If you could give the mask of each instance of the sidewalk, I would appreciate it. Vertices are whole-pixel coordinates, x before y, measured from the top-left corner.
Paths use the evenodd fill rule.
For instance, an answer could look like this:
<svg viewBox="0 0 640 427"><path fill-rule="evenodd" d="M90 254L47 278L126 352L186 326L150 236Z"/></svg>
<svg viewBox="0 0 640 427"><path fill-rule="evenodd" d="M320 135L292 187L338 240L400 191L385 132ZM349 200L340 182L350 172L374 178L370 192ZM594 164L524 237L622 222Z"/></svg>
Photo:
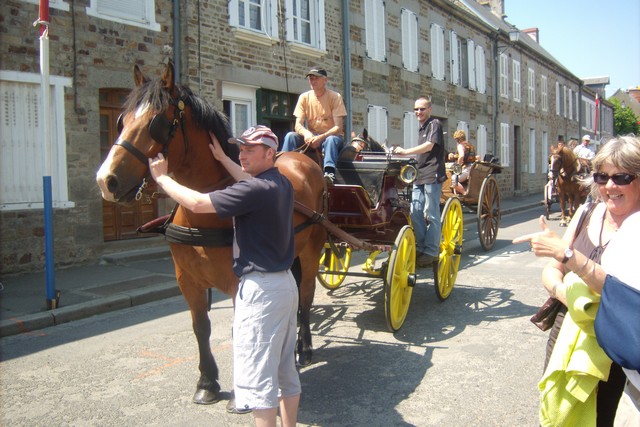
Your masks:
<svg viewBox="0 0 640 427"><path fill-rule="evenodd" d="M180 291L177 285L172 259L167 245L166 247L126 252L104 256L99 264L62 269L55 272L55 286L60 295L58 308L48 310L46 304L46 282L44 272L14 276L1 279L2 287L0 291L0 337L8 336L40 329L107 312L143 304L153 301L180 295ZM542 205L542 194L535 194L501 201L501 213L504 215Z"/></svg>

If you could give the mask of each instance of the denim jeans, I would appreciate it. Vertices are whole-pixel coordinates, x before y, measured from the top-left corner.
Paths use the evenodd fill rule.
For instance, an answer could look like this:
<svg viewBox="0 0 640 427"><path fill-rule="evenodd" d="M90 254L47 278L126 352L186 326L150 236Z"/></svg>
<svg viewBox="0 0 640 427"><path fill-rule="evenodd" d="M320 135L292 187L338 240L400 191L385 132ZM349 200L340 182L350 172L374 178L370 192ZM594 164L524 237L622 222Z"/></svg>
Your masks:
<svg viewBox="0 0 640 427"><path fill-rule="evenodd" d="M421 184L413 186L411 213L410 215L415 235L417 251L423 253L434 256L438 255L440 250L441 232L440 205L440 199L442 186L441 182L432 184Z"/></svg>
<svg viewBox="0 0 640 427"><path fill-rule="evenodd" d="M324 163L323 168L330 167L335 169L338 156L343 144L344 138L340 136L331 135L325 139L322 144ZM281 151L293 151L304 144L304 140L303 136L294 132L288 132L285 137L282 146Z"/></svg>

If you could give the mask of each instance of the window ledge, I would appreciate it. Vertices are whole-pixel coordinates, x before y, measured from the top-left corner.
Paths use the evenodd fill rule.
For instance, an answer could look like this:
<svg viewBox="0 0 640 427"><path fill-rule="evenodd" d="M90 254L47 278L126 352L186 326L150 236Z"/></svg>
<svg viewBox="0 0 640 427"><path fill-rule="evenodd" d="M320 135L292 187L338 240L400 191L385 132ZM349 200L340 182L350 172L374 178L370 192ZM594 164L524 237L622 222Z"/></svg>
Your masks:
<svg viewBox="0 0 640 427"><path fill-rule="evenodd" d="M277 40L270 37L268 34L250 30L243 28L237 27L232 29L232 32L235 38L241 40L250 42L269 47L277 43Z"/></svg>
<svg viewBox="0 0 640 427"><path fill-rule="evenodd" d="M290 41L289 44L291 51L294 53L302 54L317 59L322 57L326 55L326 51L322 50L306 45L295 42Z"/></svg>

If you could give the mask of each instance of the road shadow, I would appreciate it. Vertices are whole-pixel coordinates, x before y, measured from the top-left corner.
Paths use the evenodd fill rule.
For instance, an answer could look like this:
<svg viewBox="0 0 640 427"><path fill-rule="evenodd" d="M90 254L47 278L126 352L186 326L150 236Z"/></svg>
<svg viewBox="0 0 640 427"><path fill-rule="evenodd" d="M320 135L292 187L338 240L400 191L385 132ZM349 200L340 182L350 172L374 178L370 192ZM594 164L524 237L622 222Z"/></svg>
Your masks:
<svg viewBox="0 0 640 427"><path fill-rule="evenodd" d="M301 370L300 376L303 390L298 418L298 422L304 425L339 426L411 426L396 409L397 405L409 397L420 384L427 371L432 365L433 348L417 349L425 353L421 354L409 350L408 346L403 344L387 344L363 340L352 345L335 346L317 349L314 355L314 364Z"/></svg>

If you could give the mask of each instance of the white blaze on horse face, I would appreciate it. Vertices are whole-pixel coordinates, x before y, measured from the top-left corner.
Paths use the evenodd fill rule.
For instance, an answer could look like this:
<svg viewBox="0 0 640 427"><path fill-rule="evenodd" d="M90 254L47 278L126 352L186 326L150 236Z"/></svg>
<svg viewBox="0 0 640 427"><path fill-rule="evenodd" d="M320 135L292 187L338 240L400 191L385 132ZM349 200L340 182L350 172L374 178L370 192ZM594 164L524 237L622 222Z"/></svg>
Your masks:
<svg viewBox="0 0 640 427"><path fill-rule="evenodd" d="M115 145L111 147L111 148L105 161L103 162L96 175L96 181L101 191L102 196L104 200L114 202L115 200L113 193L110 192L107 187L107 179L111 174Z"/></svg>
<svg viewBox="0 0 640 427"><path fill-rule="evenodd" d="M138 118L145 114L149 109L150 108L150 104L147 102L140 104L135 112L134 117L135 118L137 119Z"/></svg>

